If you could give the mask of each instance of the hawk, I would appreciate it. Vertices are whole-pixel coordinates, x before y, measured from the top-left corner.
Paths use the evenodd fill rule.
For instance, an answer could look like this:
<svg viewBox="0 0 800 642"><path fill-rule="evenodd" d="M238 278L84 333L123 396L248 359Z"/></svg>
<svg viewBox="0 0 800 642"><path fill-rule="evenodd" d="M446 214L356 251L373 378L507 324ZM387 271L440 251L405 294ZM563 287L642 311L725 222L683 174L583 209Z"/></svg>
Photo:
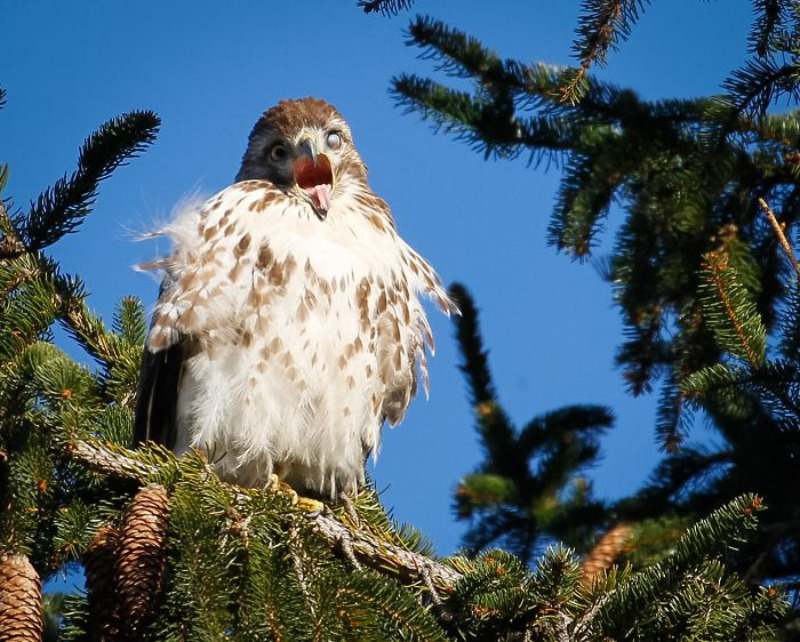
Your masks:
<svg viewBox="0 0 800 642"><path fill-rule="evenodd" d="M266 111L253 128L235 183L201 205L185 206L161 232L173 241L172 253L148 265L165 273L146 343L136 411L135 442L157 441L179 453L195 448L205 451L222 477L250 487L267 483L273 474L295 488L322 495L350 492L364 481L365 458L378 450L383 422L398 425L416 391L418 372L428 393L426 350L434 351L433 336L419 297L430 296L447 315L458 311L432 267L398 235L389 206L369 188L366 168L354 144L350 129L338 110L321 100L306 98L284 101Z"/></svg>

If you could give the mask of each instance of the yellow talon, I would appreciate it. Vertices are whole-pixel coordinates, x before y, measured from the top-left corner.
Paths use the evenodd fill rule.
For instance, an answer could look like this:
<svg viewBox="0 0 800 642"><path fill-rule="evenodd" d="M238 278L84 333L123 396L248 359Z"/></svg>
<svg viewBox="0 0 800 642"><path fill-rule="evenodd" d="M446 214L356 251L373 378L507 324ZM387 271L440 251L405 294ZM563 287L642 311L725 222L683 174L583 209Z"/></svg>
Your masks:
<svg viewBox="0 0 800 642"><path fill-rule="evenodd" d="M297 492L287 483L281 480L277 474L271 474L267 486L267 488L273 492L279 493L288 497L292 506L296 506L305 512L314 513L323 511L325 507L323 502L313 499L299 496Z"/></svg>
<svg viewBox="0 0 800 642"><path fill-rule="evenodd" d="M297 496L297 505L302 510L309 513L318 513L323 511L326 505L321 501L310 498Z"/></svg>

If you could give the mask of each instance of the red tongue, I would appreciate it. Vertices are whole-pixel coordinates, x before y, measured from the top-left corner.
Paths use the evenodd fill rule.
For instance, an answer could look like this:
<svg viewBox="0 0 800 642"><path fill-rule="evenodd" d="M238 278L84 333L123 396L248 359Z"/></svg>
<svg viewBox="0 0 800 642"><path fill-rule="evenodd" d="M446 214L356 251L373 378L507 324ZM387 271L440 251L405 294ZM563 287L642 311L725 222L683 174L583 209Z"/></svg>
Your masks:
<svg viewBox="0 0 800 642"><path fill-rule="evenodd" d="M311 159L307 157L303 157L297 160L294 165L294 174L296 183L300 188L309 189L319 185L332 185L332 174L330 162L325 155L319 155L316 163Z"/></svg>

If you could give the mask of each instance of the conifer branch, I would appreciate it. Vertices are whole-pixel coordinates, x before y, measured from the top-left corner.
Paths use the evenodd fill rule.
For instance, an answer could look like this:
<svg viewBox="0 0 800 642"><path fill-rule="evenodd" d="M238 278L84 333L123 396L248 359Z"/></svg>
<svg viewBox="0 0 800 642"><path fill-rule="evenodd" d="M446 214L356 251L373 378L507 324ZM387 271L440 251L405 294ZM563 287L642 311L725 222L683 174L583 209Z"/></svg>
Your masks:
<svg viewBox="0 0 800 642"><path fill-rule="evenodd" d="M126 455L123 448L109 443L102 445L93 440L77 439L66 444L66 454L71 457L83 462L93 471L122 479L130 479L138 481L148 480L155 472L155 466Z"/></svg>
<svg viewBox="0 0 800 642"><path fill-rule="evenodd" d="M782 0L754 0L754 9L757 16L748 39L751 51L755 52L760 58L768 55L770 43L778 29L783 26L787 18L788 8Z"/></svg>
<svg viewBox="0 0 800 642"><path fill-rule="evenodd" d="M722 86L728 91L723 103L732 109L729 113L730 123L741 114L761 115L765 113L770 104L782 94L787 94L796 100L800 97L800 90L796 82L798 71L798 63L778 65L773 59L759 58L749 61L732 73Z"/></svg>
<svg viewBox="0 0 800 642"><path fill-rule="evenodd" d="M38 251L54 243L64 235L75 230L90 211L96 198L99 183L110 176L114 170L138 154L155 139L160 122L154 113L146 111L128 113L109 121L85 141L80 151L77 170L70 176L59 179L54 186L41 194L26 216L17 216L13 221L17 234L29 252Z"/></svg>
<svg viewBox="0 0 800 642"><path fill-rule="evenodd" d="M573 45L573 52L580 62L580 67L573 72L568 84L561 89L561 101L573 103L577 102L583 94L586 75L594 64L603 64L610 49L614 48L620 37L626 38L630 33L630 29L638 18L640 8L644 4L644 0L584 0L576 39Z"/></svg>
<svg viewBox="0 0 800 642"><path fill-rule="evenodd" d="M614 47L621 35L627 37L632 26L638 18L640 9L645 2L642 0L584 0L578 33L578 38L572 47L577 56L587 68L594 62L603 62L610 48Z"/></svg>
<svg viewBox="0 0 800 642"><path fill-rule="evenodd" d="M401 11L410 8L414 0L359 0L358 5L366 14L379 12L385 15L396 15Z"/></svg>
<svg viewBox="0 0 800 642"><path fill-rule="evenodd" d="M449 592L462 575L454 569L429 558L386 541L381 541L375 534L363 529L349 528L335 517L330 509L317 514L308 514L307 518L312 521L315 529L329 544L333 550L341 552L342 541L348 541L350 550L361 564L407 584L425 584L427 575L439 591ZM67 455L83 462L96 472L111 475L118 478L146 482L151 480L158 475L157 466L130 456L124 448L110 444L101 444L93 439L71 441L67 446Z"/></svg>
<svg viewBox="0 0 800 642"><path fill-rule="evenodd" d="M454 508L458 519L471 521L470 527L462 539L462 546L473 552L501 543L527 563L539 541L548 536L570 542L578 540L606 517L601 503L593 499L590 487L582 481L581 470L595 461L599 454L599 436L613 424L613 417L607 408L596 406L567 406L535 417L518 430L498 399L479 327L478 310L467 288L457 283L450 287L451 296L459 303L462 315L454 319L462 359L460 367L467 381L484 459L473 473L465 475L460 481L454 497Z"/></svg>
<svg viewBox="0 0 800 642"><path fill-rule="evenodd" d="M76 295L74 285L65 279L61 278L56 282L62 293L63 322L67 328L77 339L82 346L98 361L105 365L114 363L119 357L119 352L113 335L107 332L103 321L90 311L83 297Z"/></svg>
<svg viewBox="0 0 800 642"><path fill-rule="evenodd" d="M752 344L753 335L745 327L746 320L740 319L737 307L733 300L730 283L725 277L725 273L728 268L728 260L726 255L716 252L710 252L705 255L705 267L709 276L709 280L713 285L718 294L720 302L746 356L752 367L757 368L761 365L763 359L761 350L757 350Z"/></svg>
<svg viewBox="0 0 800 642"><path fill-rule="evenodd" d="M632 577L630 581L619 587L599 611L598 618L606 623L605 633L613 638L625 636L610 619L612 613L619 617L620 612L635 612L654 600L654 589L663 590L669 585L680 581L683 574L700 554L704 556L720 555L725 549L745 540L746 531L755 529L757 521L756 514L763 508L761 498L753 494L746 494L733 500L693 526L681 537L671 554L662 561L647 568Z"/></svg>
<svg viewBox="0 0 800 642"><path fill-rule="evenodd" d="M100 363L107 366L116 362L120 356L120 350L114 335L108 332L102 320L91 312L85 302L85 296L81 281L64 275L59 272L56 264L41 253L28 251L19 240L10 235L0 238L0 261L10 261L25 257L26 267L20 266L14 270L15 280L5 285L8 292L24 283L39 278L44 278L52 285L55 296L53 303L59 311L60 319L67 329L90 354ZM0 202L0 218L5 213Z"/></svg>
<svg viewBox="0 0 800 642"><path fill-rule="evenodd" d="M492 402L496 399L497 395L493 385L488 364L488 353L483 347L478 321L477 309L471 296L465 286L459 283L453 283L450 288L450 294L458 304L461 310L461 315L454 318L457 334L457 338L463 357L463 362L459 367L467 379L469 384L471 400L474 406L483 403Z"/></svg>

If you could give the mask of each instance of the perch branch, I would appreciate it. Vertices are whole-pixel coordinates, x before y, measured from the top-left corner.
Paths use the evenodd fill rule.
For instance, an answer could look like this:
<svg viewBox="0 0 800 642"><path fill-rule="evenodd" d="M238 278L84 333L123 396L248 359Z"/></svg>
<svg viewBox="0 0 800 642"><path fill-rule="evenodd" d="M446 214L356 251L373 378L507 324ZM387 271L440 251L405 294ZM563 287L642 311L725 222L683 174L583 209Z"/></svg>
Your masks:
<svg viewBox="0 0 800 642"><path fill-rule="evenodd" d="M348 542L347 550L363 565L384 574L388 574L407 584L433 584L438 591L449 593L461 575L458 571L422 555L385 541L381 541L371 534L357 529L351 530L337 519L327 507L321 512L304 514L306 519L311 520L314 528L338 554L346 554L342 549L342 542ZM121 452L116 452L92 441L77 440L70 443L67 450L71 457L81 461L95 471L121 478L143 481L153 474L155 467L132 458Z"/></svg>

